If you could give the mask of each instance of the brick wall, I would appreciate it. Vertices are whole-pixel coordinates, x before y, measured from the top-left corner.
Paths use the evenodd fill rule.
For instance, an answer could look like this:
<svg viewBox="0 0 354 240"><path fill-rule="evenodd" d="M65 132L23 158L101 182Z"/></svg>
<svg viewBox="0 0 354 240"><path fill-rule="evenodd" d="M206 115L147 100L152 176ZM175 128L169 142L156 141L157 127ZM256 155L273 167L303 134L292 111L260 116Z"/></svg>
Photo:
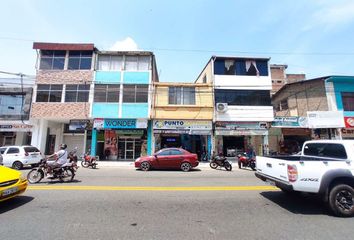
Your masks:
<svg viewBox="0 0 354 240"><path fill-rule="evenodd" d="M31 116L32 118L39 119L43 118L46 119L86 119L89 117L90 105L89 103L33 103L32 105Z"/></svg>
<svg viewBox="0 0 354 240"><path fill-rule="evenodd" d="M37 70L36 84L76 84L85 83L90 84L93 80L93 71L87 70L57 70L59 71L51 70L39 70L38 72Z"/></svg>

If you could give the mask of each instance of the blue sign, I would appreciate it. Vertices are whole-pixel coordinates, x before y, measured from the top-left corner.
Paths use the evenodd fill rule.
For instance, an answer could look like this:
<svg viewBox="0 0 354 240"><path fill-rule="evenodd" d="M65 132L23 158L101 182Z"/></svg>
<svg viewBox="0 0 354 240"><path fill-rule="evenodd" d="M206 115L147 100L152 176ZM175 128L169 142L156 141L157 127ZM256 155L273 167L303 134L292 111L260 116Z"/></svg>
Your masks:
<svg viewBox="0 0 354 240"><path fill-rule="evenodd" d="M107 129L135 129L136 127L136 119L105 119L104 122L104 128Z"/></svg>

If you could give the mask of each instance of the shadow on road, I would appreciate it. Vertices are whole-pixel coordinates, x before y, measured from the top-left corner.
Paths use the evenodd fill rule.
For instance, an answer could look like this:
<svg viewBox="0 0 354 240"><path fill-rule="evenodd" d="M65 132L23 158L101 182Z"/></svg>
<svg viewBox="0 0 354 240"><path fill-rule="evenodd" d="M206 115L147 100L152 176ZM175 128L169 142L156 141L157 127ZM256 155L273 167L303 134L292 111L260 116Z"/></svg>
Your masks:
<svg viewBox="0 0 354 240"><path fill-rule="evenodd" d="M5 201L1 203L0 204L0 214L4 213L8 211L10 211L30 202L34 199L33 197L29 196L25 196L21 195Z"/></svg>
<svg viewBox="0 0 354 240"><path fill-rule="evenodd" d="M287 194L282 192L276 191L271 191L269 192L261 192L260 194L264 197L280 206L281 207L295 214L312 215L319 215L328 214L328 211L324 203L317 196L313 195L298 193L293 193Z"/></svg>

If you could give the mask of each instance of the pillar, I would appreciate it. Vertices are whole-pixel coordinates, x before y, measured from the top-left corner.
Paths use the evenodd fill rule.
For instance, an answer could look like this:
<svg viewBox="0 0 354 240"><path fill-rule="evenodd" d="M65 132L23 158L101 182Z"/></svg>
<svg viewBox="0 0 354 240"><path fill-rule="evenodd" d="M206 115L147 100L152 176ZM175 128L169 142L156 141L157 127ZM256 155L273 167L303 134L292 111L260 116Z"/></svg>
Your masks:
<svg viewBox="0 0 354 240"><path fill-rule="evenodd" d="M92 135L91 146L91 150L90 155L92 156L96 156L96 152L97 140L97 131L96 129L92 129Z"/></svg>
<svg viewBox="0 0 354 240"><path fill-rule="evenodd" d="M152 125L152 121L150 120L148 121L147 132L147 155L151 155L154 151L152 150L153 146L152 142L153 140Z"/></svg>

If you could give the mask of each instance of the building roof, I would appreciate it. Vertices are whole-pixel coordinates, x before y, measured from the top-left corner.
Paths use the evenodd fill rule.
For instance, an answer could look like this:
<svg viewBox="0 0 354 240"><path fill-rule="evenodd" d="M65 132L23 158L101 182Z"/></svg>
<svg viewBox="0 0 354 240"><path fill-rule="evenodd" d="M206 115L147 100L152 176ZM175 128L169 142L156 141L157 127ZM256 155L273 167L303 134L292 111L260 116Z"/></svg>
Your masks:
<svg viewBox="0 0 354 240"><path fill-rule="evenodd" d="M70 50L87 51L91 51L95 50L94 44L90 43L56 43L38 42L34 42L33 45L33 49L46 50Z"/></svg>

